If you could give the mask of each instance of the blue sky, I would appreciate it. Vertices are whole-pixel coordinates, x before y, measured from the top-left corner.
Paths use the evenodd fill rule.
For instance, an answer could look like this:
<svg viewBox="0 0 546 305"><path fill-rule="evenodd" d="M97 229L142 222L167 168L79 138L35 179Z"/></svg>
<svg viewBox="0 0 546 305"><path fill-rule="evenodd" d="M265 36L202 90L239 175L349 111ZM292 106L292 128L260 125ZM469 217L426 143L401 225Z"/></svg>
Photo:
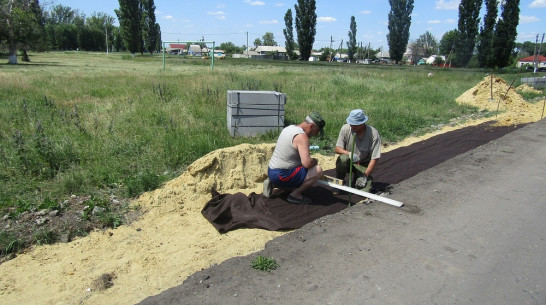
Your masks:
<svg viewBox="0 0 546 305"><path fill-rule="evenodd" d="M232 42L238 46L247 45L247 32L248 34L248 44L252 46L255 39L260 38L267 32L272 32L278 45L284 46L284 36L282 31L285 27L284 16L287 10L291 9L294 17L296 0L255 0L193 1L155 0L157 20L161 27L163 41L195 41L203 38L207 41L215 41L217 46L223 42ZM348 0L335 1L316 0L317 29L314 48L328 47L331 45L337 49L342 39L346 47L351 16L355 16L357 27L357 42L366 45L370 44L372 48L381 48L388 50L387 36L388 31L387 22L390 6L387 0L364 0L360 1ZM410 31L410 42L415 40L427 31L433 34L439 42L445 32L457 28L459 0L415 0ZM517 42L534 41L539 33L539 42L546 29L546 0L520 0L520 22L518 28ZM102 12L117 18L113 10L120 8L117 0L51 0L53 5L62 4L89 16L96 12ZM485 9L482 4L482 16Z"/></svg>

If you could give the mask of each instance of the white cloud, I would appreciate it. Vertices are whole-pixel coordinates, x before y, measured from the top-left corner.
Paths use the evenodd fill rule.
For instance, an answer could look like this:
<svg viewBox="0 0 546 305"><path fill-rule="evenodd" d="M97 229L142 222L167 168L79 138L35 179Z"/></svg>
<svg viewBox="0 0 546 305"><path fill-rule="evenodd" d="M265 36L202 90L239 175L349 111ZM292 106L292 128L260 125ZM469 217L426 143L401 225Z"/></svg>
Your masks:
<svg viewBox="0 0 546 305"><path fill-rule="evenodd" d="M243 27L248 28L252 28L255 26L252 24L247 24Z"/></svg>
<svg viewBox="0 0 546 305"><path fill-rule="evenodd" d="M221 9L225 8L227 6L224 4L218 4L216 7L216 8Z"/></svg>
<svg viewBox="0 0 546 305"><path fill-rule="evenodd" d="M360 14L367 15L371 14L371 11L367 10L363 10L365 11L361 11Z"/></svg>
<svg viewBox="0 0 546 305"><path fill-rule="evenodd" d="M284 5L284 3L276 3L275 6L279 7L283 7Z"/></svg>
<svg viewBox="0 0 546 305"><path fill-rule="evenodd" d="M529 6L529 7L534 8L546 7L546 0L534 0Z"/></svg>
<svg viewBox="0 0 546 305"><path fill-rule="evenodd" d="M436 2L435 7L436 10L457 10L460 2L460 0L456 0L448 1L440 0Z"/></svg>
<svg viewBox="0 0 546 305"><path fill-rule="evenodd" d="M277 24L278 22L278 20L264 20L260 21L260 24Z"/></svg>
<svg viewBox="0 0 546 305"><path fill-rule="evenodd" d="M457 22L453 19L445 19L443 20L430 20L426 22L429 24L453 24Z"/></svg>
<svg viewBox="0 0 546 305"><path fill-rule="evenodd" d="M244 2L252 6L261 6L265 5L265 2L261 1L255 1L247 0Z"/></svg>
<svg viewBox="0 0 546 305"><path fill-rule="evenodd" d="M535 41L537 33L518 33L518 39L520 40L531 41ZM539 37L540 39L540 36Z"/></svg>
<svg viewBox="0 0 546 305"><path fill-rule="evenodd" d="M164 16L163 19L170 20L174 19L174 17L170 15L166 15L168 16Z"/></svg>
<svg viewBox="0 0 546 305"><path fill-rule="evenodd" d="M318 17L317 19L317 23L329 23L336 22L336 18L332 17Z"/></svg>
<svg viewBox="0 0 546 305"><path fill-rule="evenodd" d="M540 19L534 16L528 16L520 15L519 18L521 24L530 23L539 22L540 20Z"/></svg>
<svg viewBox="0 0 546 305"><path fill-rule="evenodd" d="M208 13L207 11L207 15L211 15L215 17L215 19L221 20L225 20L226 19L225 14L223 11L217 11L213 12L209 11Z"/></svg>

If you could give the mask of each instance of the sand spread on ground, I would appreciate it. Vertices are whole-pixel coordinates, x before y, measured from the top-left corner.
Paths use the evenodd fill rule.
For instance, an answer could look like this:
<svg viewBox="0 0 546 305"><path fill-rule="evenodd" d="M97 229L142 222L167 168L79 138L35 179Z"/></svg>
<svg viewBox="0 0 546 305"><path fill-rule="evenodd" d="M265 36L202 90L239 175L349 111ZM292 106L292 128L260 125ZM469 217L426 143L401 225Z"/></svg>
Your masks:
<svg viewBox="0 0 546 305"><path fill-rule="evenodd" d="M267 163L274 149L274 144L253 145L244 144L214 151L191 164L181 176L168 182L161 188L140 196L135 202L145 213L140 220L114 230L98 231L69 243L33 247L30 251L0 265L0 304L134 304L150 296L180 284L191 274L232 257L242 256L261 250L267 241L287 233L253 229L242 229L220 235L201 214L201 209L211 197L210 192L212 188L221 193L242 192L246 194L262 192L262 182L266 176ZM490 76L459 97L456 102L469 104L493 111L500 99L500 111L498 124L508 125L538 121L541 116L542 102L533 105L525 101L501 79L493 78L493 100L490 100ZM437 131L420 137L410 137L399 143L386 147L383 152L426 139L438 134L471 125L476 125L491 119L479 119L452 126L445 126ZM335 157L314 154L325 169L335 168ZM107 289L101 279L112 279L113 285Z"/></svg>

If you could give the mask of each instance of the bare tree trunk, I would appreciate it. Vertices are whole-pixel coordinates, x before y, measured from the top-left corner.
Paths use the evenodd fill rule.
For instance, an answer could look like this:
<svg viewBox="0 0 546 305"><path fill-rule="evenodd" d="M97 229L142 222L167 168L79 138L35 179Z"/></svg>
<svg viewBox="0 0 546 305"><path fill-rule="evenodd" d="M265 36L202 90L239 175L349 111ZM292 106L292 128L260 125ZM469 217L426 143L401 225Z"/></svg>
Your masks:
<svg viewBox="0 0 546 305"><path fill-rule="evenodd" d="M11 18L10 14L11 14L13 6L13 0L8 1L8 6L7 13L3 12L6 16L7 25L8 29L8 39L9 47L8 64L17 64L17 47L15 35Z"/></svg>
<svg viewBox="0 0 546 305"><path fill-rule="evenodd" d="M27 51L27 50L26 46L22 51L22 60L25 62L30 62L30 58Z"/></svg>
<svg viewBox="0 0 546 305"><path fill-rule="evenodd" d="M15 38L13 31L14 30L10 27L8 31L9 31L8 37L9 43L9 47L8 64L18 64L17 57L17 46Z"/></svg>

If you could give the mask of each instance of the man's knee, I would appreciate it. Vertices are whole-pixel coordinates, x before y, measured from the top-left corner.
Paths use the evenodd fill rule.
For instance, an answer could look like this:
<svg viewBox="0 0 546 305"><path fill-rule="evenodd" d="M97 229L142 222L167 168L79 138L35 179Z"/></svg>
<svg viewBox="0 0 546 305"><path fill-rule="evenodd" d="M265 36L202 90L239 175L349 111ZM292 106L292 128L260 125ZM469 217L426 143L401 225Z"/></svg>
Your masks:
<svg viewBox="0 0 546 305"><path fill-rule="evenodd" d="M315 169L314 171L314 175L316 176L320 176L318 177L322 176L323 171L322 166L318 165L317 165L313 168Z"/></svg>
<svg viewBox="0 0 546 305"><path fill-rule="evenodd" d="M319 165L314 166L316 167L311 168L308 172L308 177L311 179L317 179L323 176L323 170L321 166Z"/></svg>

